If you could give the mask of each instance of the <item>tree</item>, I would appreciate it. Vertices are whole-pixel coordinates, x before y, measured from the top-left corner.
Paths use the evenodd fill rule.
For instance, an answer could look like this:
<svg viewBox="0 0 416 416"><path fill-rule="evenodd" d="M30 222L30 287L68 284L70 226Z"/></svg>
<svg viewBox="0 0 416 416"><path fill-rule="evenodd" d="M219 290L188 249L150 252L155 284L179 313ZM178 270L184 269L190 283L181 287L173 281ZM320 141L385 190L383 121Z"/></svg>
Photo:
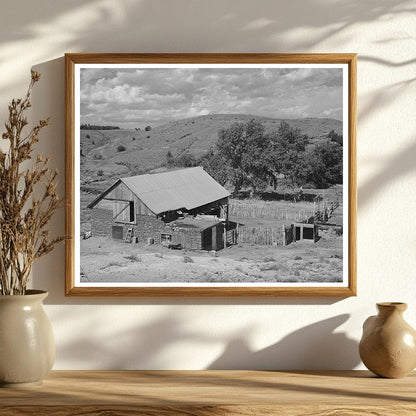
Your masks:
<svg viewBox="0 0 416 416"><path fill-rule="evenodd" d="M204 169L207 173L211 175L217 182L223 186L227 183L230 175L230 170L227 162L222 155L215 151L212 147L205 155L200 158L199 163Z"/></svg>
<svg viewBox="0 0 416 416"><path fill-rule="evenodd" d="M217 152L227 169L227 176L230 182L234 187L234 191L238 191L244 187L250 187L255 194L258 190L265 190L271 183L276 188L279 182L292 188L300 186L305 182L306 177L305 164L305 149L309 140L306 135L302 135L298 129L294 129L286 122L282 122L276 131L267 134L263 125L257 121L252 120L247 123L234 123L227 129L220 130L219 137L216 147ZM224 173L224 167L220 172Z"/></svg>
<svg viewBox="0 0 416 416"><path fill-rule="evenodd" d="M230 177L229 178L230 183L234 186L234 190L237 191L241 189L245 183L245 177L243 169L242 160L244 149L244 123L234 123L229 128L220 130L218 134L219 138L216 144L216 148L219 155L226 161L229 168Z"/></svg>
<svg viewBox="0 0 416 416"><path fill-rule="evenodd" d="M151 131L151 129L152 129L150 125L149 125L145 127L145 131Z"/></svg>
<svg viewBox="0 0 416 416"><path fill-rule="evenodd" d="M254 120L247 123L242 123L238 122L233 124L228 128L219 130L219 138L216 145L216 149L219 155L228 167L228 174L230 183L234 186L235 193L246 186L250 186L254 192L259 188L266 186L264 170L264 156L268 146L264 136L264 125Z"/></svg>
<svg viewBox="0 0 416 416"><path fill-rule="evenodd" d="M334 184L341 184L343 181L343 147L336 142L329 140L318 144L308 151L307 158L307 167L306 171L307 177L307 181L315 184L319 188L325 188Z"/></svg>
<svg viewBox="0 0 416 416"><path fill-rule="evenodd" d="M302 135L298 129L293 128L286 122L281 122L277 131L270 134L270 146L266 161L267 170L275 189L276 189L278 182L294 188L305 184L306 175L305 168L306 162L305 151L308 140L307 135Z"/></svg>
<svg viewBox="0 0 416 416"><path fill-rule="evenodd" d="M265 190L269 184L270 180L268 165L268 156L270 149L270 138L265 135L265 129L263 125L257 121L251 120L246 126L246 149L243 159L243 164L245 171L247 174L247 182L253 191L254 195L258 190Z"/></svg>

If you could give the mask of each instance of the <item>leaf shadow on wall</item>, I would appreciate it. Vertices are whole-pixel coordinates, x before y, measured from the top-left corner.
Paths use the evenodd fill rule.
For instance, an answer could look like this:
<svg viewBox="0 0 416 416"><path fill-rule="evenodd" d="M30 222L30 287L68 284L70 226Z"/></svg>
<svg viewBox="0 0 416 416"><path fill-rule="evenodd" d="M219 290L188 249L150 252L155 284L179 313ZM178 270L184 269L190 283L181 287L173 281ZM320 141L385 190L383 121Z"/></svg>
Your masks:
<svg viewBox="0 0 416 416"><path fill-rule="evenodd" d="M281 341L258 351L252 351L246 338L237 338L229 341L222 355L209 365L207 369L268 369L272 368L279 369L294 369L315 370L353 368L361 362L358 353L358 343L341 332L335 332L336 328L346 322L351 315L343 314L320 321L299 329L284 337Z"/></svg>
<svg viewBox="0 0 416 416"><path fill-rule="evenodd" d="M183 327L181 320L170 313L164 314L156 318L148 320L142 325L140 316L137 312L137 325L127 329L123 327L123 323L108 321L107 323L111 329L101 327L100 317L90 315L88 319L82 319L76 315L80 323L78 328L72 328L71 342L64 342L62 337L57 340L57 360L63 364L76 362L79 368L86 369L96 368L101 369L129 370L134 369L151 369L168 367L172 361L170 349L179 345L193 342L210 344L214 341L214 337L201 331L191 330ZM56 318L62 327L66 320L69 327L74 319L63 312L58 312Z"/></svg>
<svg viewBox="0 0 416 416"><path fill-rule="evenodd" d="M358 194L359 206L363 207L367 205L390 183L398 180L409 173L416 170L416 138L414 143L405 148L382 164L384 165L366 182L358 188Z"/></svg>
<svg viewBox="0 0 416 416"><path fill-rule="evenodd" d="M414 75L406 79L382 87L372 92L370 98L364 106L359 107L358 116L358 126L370 122L373 115L387 107L397 100L403 95L409 93L409 89L413 88L416 81L415 71L411 71L416 61L416 58L412 58L399 62L391 60L387 58L365 55L358 55L358 62L359 66L368 63L375 65L387 67L390 71L396 69L409 68L409 74ZM359 208L364 208L387 186L391 183L416 170L416 140L407 147L404 148L381 163L381 166L375 174L358 188L358 198ZM400 40L410 40L409 36L402 39L382 39L378 43L387 43L396 42ZM410 131L411 135L416 133L414 131ZM409 111L406 107L403 111ZM391 138L383 138L388 141Z"/></svg>
<svg viewBox="0 0 416 416"><path fill-rule="evenodd" d="M202 329L190 329L181 318L167 313L140 324L140 315L137 316L137 326L127 330L119 323L116 330L112 332L112 337L108 336L109 329L101 326L98 315L83 320L77 318L78 310L75 315L59 311L56 318L67 330L71 328L71 342L65 342L63 337L59 337L57 348L59 361L63 366L68 362L76 362L79 368L122 369L141 369L168 368L172 366L171 357L184 349L188 351L186 358L180 354L173 365L181 366L181 360L185 360L189 368L201 360L199 356L202 350L206 361L217 353L210 353L212 346L207 351L205 347L220 344L225 346L223 353L213 360L205 369L236 369L281 370L290 369L315 370L354 368L360 361L358 353L358 343L343 332L334 332L350 318L349 314L338 315L312 324L297 330L286 336L280 341L267 347L256 351L249 347L250 339L255 327L241 327L235 335L223 336L207 332ZM74 320L78 321L77 328L72 327ZM199 348L191 348L194 343ZM112 327L111 319L107 324Z"/></svg>
<svg viewBox="0 0 416 416"><path fill-rule="evenodd" d="M20 2L10 2L0 17L0 53L4 47L4 52L0 54L0 63L19 62L19 68L29 67L37 56L59 56L64 52L154 52L294 52L329 51L319 49L320 44L336 37L345 44L351 39L351 28L357 26L414 12L410 0L380 0L376 3L356 0L334 4L329 1L310 0L306 3L302 0L293 0L289 2L283 0L239 1L239 7L235 7L235 2L217 0L209 2L182 0L175 0L175 7L166 7L166 0L155 0L151 2L132 0L117 2L105 0L72 0L68 2L52 2L48 0L38 0L35 7L21 7ZM19 84L11 66L11 73L6 82L0 84L0 97ZM29 44L28 53L20 53Z"/></svg>

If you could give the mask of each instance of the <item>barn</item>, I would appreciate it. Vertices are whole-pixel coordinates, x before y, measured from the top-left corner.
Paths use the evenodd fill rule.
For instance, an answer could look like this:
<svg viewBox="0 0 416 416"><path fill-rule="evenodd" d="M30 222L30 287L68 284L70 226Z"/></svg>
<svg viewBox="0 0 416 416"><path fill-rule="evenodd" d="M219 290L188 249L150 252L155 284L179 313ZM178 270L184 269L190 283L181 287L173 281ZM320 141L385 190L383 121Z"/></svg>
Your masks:
<svg viewBox="0 0 416 416"><path fill-rule="evenodd" d="M88 205L91 210L91 227L92 235L99 236L110 236L115 239L142 242L147 242L181 244L182 247L192 249L217 250L224 247L226 224L228 220L228 207L230 193L213 179L201 166L157 173L121 178Z"/></svg>

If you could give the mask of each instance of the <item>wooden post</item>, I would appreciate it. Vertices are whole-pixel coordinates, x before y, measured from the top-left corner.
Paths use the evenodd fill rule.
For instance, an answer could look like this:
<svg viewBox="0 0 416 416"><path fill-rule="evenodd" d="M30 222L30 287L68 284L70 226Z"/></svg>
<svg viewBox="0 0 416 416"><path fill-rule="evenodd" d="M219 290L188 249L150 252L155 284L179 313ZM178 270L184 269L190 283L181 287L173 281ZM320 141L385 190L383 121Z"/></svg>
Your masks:
<svg viewBox="0 0 416 416"><path fill-rule="evenodd" d="M282 225L282 229L283 241L283 246L286 246L286 234L285 225Z"/></svg>
<svg viewBox="0 0 416 416"><path fill-rule="evenodd" d="M212 228L212 250L217 250L217 227L215 226L213 227Z"/></svg>

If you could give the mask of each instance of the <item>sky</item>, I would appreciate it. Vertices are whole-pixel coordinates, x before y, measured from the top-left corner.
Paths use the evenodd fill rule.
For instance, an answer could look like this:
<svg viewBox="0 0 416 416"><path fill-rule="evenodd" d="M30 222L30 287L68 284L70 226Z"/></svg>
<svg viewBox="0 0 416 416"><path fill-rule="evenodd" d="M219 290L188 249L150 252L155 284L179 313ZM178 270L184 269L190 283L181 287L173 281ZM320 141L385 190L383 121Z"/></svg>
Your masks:
<svg viewBox="0 0 416 416"><path fill-rule="evenodd" d="M267 117L288 119L312 117L342 119L342 69L337 68L185 68L80 68L80 124L114 125L124 128L143 128L148 125L155 127L171 121L211 114L249 114Z"/></svg>

